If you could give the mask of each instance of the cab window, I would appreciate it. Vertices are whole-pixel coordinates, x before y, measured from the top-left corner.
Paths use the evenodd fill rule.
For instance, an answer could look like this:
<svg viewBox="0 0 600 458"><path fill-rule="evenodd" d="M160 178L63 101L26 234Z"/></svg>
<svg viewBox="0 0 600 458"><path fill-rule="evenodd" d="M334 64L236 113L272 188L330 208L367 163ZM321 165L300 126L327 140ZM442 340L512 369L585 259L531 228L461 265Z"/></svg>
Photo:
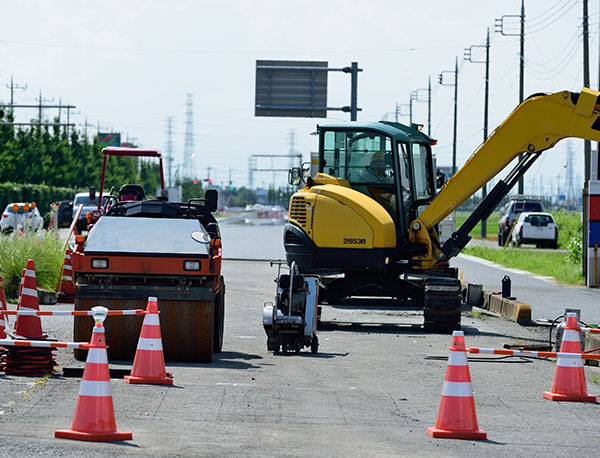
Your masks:
<svg viewBox="0 0 600 458"><path fill-rule="evenodd" d="M430 168L428 165L429 159L426 145L415 143L412 145L411 152L413 169L414 189L415 199L417 200L430 198L433 193L431 187L431 181L429 175Z"/></svg>
<svg viewBox="0 0 600 458"><path fill-rule="evenodd" d="M347 131L341 132L329 131L324 133L323 169L324 173L340 178L348 179L351 183L362 184L394 184L392 145L389 138L383 135L372 132L356 131Z"/></svg>

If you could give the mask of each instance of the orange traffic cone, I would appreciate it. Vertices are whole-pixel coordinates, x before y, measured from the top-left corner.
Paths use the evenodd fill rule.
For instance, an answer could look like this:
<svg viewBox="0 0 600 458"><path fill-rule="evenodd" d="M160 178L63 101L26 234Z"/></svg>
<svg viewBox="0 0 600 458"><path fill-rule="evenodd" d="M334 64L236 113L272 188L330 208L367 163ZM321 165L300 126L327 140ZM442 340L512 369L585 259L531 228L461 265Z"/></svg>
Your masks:
<svg viewBox="0 0 600 458"><path fill-rule="evenodd" d="M134 384L153 384L172 385L174 380L166 375L165 367L160 328L159 315L157 304L157 298L153 297L149 297L147 307L135 356L131 375L123 377L127 383Z"/></svg>
<svg viewBox="0 0 600 458"><path fill-rule="evenodd" d="M66 302L70 303L74 302L75 292L75 285L73 279L71 256L71 250L67 249L65 253L65 257L63 263L60 284L58 295L60 302Z"/></svg>
<svg viewBox="0 0 600 458"><path fill-rule="evenodd" d="M487 434L478 427L472 387L464 340L464 333L460 331L454 331L452 341L442 395L435 427L427 427L427 434L434 438L477 439L486 440Z"/></svg>
<svg viewBox="0 0 600 458"><path fill-rule="evenodd" d="M3 278L4 277L0 276L0 310L7 310L5 294L3 283ZM5 328L8 327L8 322L7 315L0 314L0 339L6 338Z"/></svg>
<svg viewBox="0 0 600 458"><path fill-rule="evenodd" d="M553 401L565 401L596 402L596 396L588 394L582 358L558 358L551 392L543 392L543 397ZM580 331L575 313L568 313L563 335L560 352L565 353L581 353L580 336Z"/></svg>
<svg viewBox="0 0 600 458"><path fill-rule="evenodd" d="M71 429L67 430L55 430L55 438L61 438L88 441L109 441L132 440L132 433L117 431L115 422L106 346L103 322L108 310L102 307L91 308L95 313L96 324L93 331L83 376L78 397Z"/></svg>
<svg viewBox="0 0 600 458"><path fill-rule="evenodd" d="M34 261L30 258L27 262L27 266L24 272L22 287L17 310L35 311L39 311L39 303L37 294L37 290ZM15 325L15 334L31 339L38 339L47 337L42 333L41 320L39 316L26 316L22 315L17 317Z"/></svg>

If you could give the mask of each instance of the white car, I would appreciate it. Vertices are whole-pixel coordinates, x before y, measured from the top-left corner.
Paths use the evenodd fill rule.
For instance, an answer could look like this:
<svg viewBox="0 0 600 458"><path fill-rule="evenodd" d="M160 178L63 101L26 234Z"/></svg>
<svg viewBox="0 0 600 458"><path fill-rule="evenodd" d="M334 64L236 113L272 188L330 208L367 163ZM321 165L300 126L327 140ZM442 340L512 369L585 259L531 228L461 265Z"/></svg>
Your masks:
<svg viewBox="0 0 600 458"><path fill-rule="evenodd" d="M31 230L36 231L39 229L43 228L43 219L35 203L26 203L21 202L17 203L10 203L5 209L0 220L0 230L4 232L10 232L18 228L29 231Z"/></svg>
<svg viewBox="0 0 600 458"><path fill-rule="evenodd" d="M537 247L543 247L558 248L558 227L550 213L540 212L522 212L519 216L514 226L511 238L513 245L518 246L522 244L536 244Z"/></svg>

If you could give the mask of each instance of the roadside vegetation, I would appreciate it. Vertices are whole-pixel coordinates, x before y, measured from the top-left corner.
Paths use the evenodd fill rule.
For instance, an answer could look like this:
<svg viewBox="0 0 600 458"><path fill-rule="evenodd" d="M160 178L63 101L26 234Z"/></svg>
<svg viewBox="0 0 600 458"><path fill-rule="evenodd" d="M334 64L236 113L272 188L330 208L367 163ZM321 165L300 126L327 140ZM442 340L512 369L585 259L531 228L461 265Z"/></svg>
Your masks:
<svg viewBox="0 0 600 458"><path fill-rule="evenodd" d="M64 257L62 250L62 243L50 233L46 233L41 236L36 234L21 236L14 234L0 236L0 273L3 277L5 291L7 298L16 298L18 294L18 287L21 279L22 271L25 267L28 259L34 259L37 285L36 286L51 290L56 290Z"/></svg>
<svg viewBox="0 0 600 458"><path fill-rule="evenodd" d="M556 210L551 212L559 228L558 246L561 251L539 250L528 248L520 248L510 247L499 249L477 246L466 248L463 253L489 260L506 267L519 269L546 276L550 276L560 283L581 285L585 284L582 271L582 225L581 212L560 210ZM496 242L497 238L499 213L495 213L488 219L486 239ZM469 212L457 212L457 228L468 218ZM471 233L472 238L481 238L479 224Z"/></svg>
<svg viewBox="0 0 600 458"><path fill-rule="evenodd" d="M584 281L582 273L582 265L581 261L577 262L568 261L568 255L563 252L559 252L546 250L542 251L527 249L513 248L499 249L477 246L464 249L463 253L482 258L496 263L506 267L519 269L545 276L553 277L557 281L561 283L583 285Z"/></svg>

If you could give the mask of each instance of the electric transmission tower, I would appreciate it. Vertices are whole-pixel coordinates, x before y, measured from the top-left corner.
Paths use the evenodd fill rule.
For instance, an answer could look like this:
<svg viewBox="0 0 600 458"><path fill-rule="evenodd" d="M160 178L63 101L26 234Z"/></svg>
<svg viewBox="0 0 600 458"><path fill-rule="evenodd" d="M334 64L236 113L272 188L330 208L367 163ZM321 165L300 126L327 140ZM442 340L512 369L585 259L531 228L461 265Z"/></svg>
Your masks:
<svg viewBox="0 0 600 458"><path fill-rule="evenodd" d="M295 164L296 157L292 156L296 153L295 148L295 129L290 129L289 134L289 168L295 167L296 166L300 166L300 164Z"/></svg>
<svg viewBox="0 0 600 458"><path fill-rule="evenodd" d="M566 191L567 199L570 200L574 198L573 175L573 170L574 154L571 141L568 141L567 144L566 180Z"/></svg>
<svg viewBox="0 0 600 458"><path fill-rule="evenodd" d="M166 142L165 149L166 153L167 173L168 185L170 188L173 184L172 177L172 164L174 159L173 156L173 143L172 139L173 129L173 116L166 116Z"/></svg>
<svg viewBox="0 0 600 458"><path fill-rule="evenodd" d="M195 172L194 159L195 155L194 150L194 130L193 123L194 125L193 115L193 93L186 93L186 123L184 145L184 155L182 176L190 178L195 178Z"/></svg>

